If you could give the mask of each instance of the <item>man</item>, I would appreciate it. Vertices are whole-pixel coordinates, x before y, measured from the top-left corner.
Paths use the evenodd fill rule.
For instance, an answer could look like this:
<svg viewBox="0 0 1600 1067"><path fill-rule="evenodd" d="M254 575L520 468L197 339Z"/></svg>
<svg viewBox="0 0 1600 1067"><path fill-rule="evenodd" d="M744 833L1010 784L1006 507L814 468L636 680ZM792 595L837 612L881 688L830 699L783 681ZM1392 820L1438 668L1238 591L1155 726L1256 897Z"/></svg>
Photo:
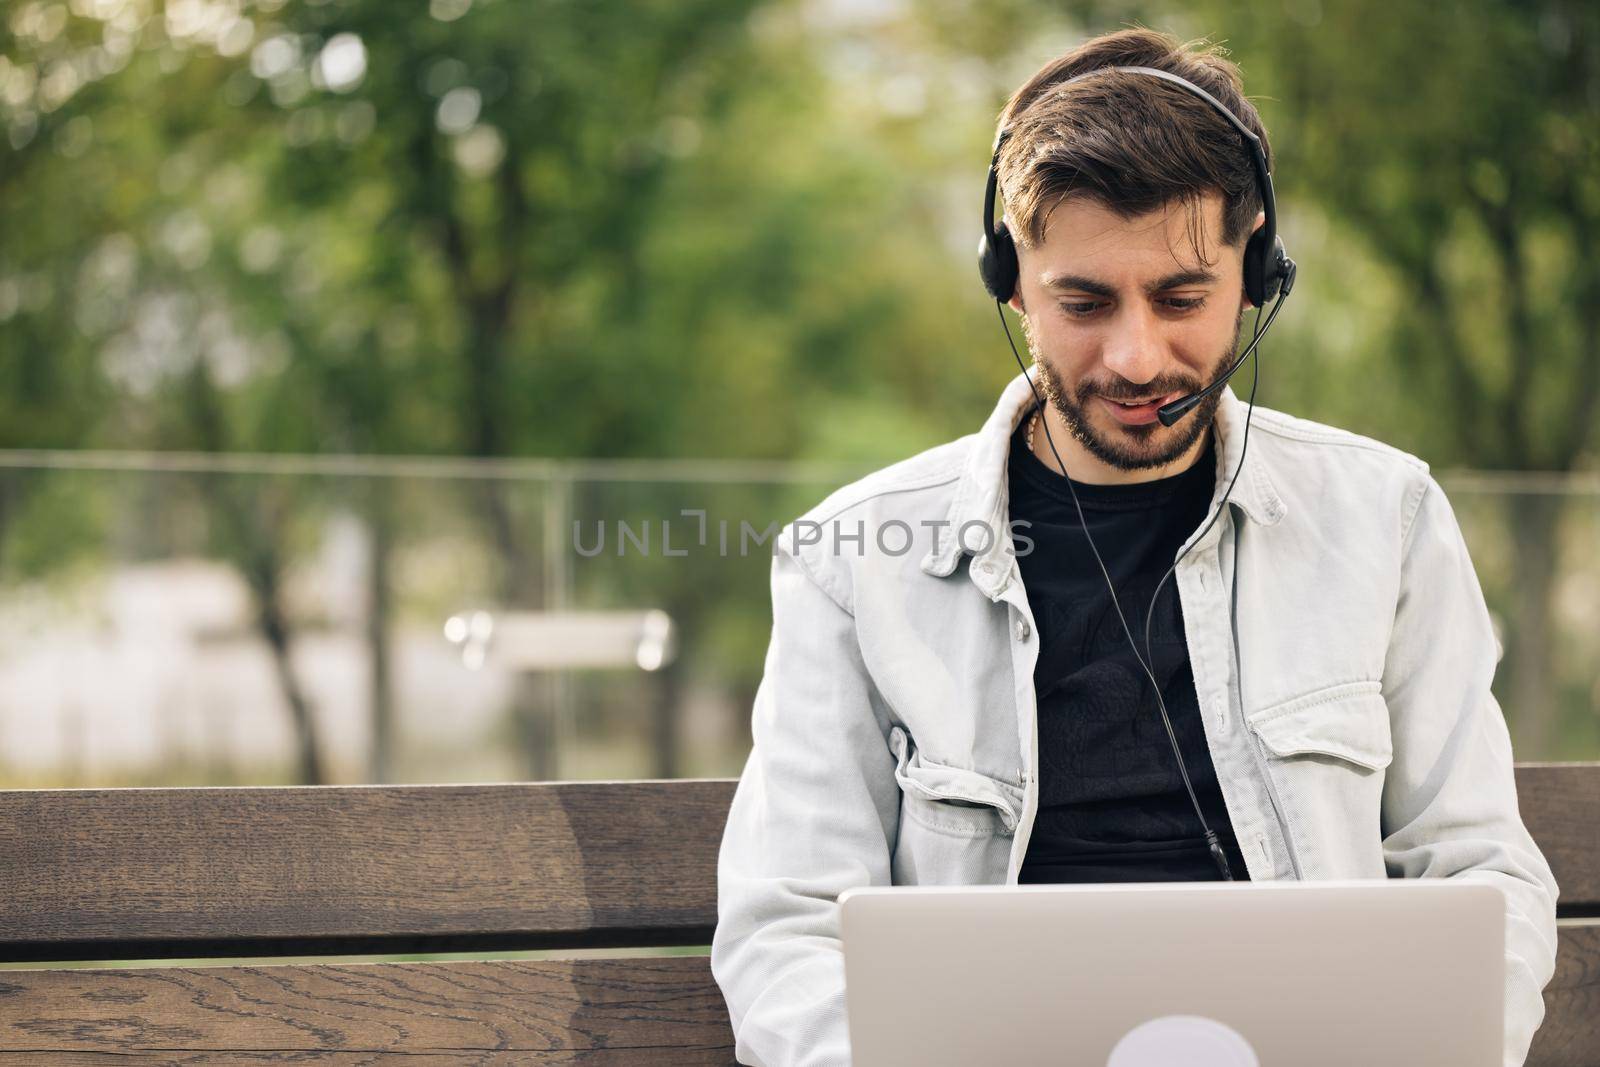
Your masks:
<svg viewBox="0 0 1600 1067"><path fill-rule="evenodd" d="M1451 507L1422 461L1371 439L1243 403L1223 386L1168 426L1155 409L1219 383L1234 368L1244 309L1263 303L1261 278L1246 278L1252 236L1268 222L1270 186L1219 106L1268 142L1231 62L1146 29L1095 39L1045 67L1007 103L995 168L1018 270L997 292L1021 318L1035 366L1010 384L982 429L843 487L779 534L772 571L773 633L753 714L754 745L734 799L719 859L719 917L710 962L729 1005L741 1063L838 1066L849 1062L836 896L850 885L1468 876L1501 887L1507 899L1505 1064L1521 1064L1544 1012L1541 991L1554 972L1556 882L1517 813L1508 730L1489 686L1500 650ZM1213 96L1218 106L1159 78L1104 68L1133 66L1173 73Z"/></svg>

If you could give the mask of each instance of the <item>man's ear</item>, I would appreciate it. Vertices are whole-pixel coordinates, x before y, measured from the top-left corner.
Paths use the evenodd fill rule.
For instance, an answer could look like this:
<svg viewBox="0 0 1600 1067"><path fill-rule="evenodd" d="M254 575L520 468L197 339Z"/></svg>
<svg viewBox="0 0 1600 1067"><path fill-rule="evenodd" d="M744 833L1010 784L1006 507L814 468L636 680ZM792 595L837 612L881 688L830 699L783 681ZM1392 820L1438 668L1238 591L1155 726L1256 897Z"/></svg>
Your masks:
<svg viewBox="0 0 1600 1067"><path fill-rule="evenodd" d="M1020 315L1025 314L1025 308L1022 299L1021 292L1020 279L1011 298L1007 302L1010 307Z"/></svg>

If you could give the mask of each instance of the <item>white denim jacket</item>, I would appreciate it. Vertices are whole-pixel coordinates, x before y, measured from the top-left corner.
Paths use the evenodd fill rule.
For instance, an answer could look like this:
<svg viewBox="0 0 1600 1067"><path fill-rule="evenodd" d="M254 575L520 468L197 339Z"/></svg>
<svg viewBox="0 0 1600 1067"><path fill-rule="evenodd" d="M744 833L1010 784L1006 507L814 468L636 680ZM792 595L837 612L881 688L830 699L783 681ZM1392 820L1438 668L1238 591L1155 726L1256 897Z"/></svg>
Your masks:
<svg viewBox="0 0 1600 1067"><path fill-rule="evenodd" d="M1036 627L1015 559L1026 531L1008 528L1007 458L1011 433L1033 398L1019 374L980 431L885 468L839 490L779 533L771 573L773 630L753 711L753 746L734 796L720 852L712 972L726 998L741 1063L774 1067L840 1067L850 1062L836 896L851 885L1016 883L1038 804L1035 698ZM1509 733L1489 685L1501 652L1453 510L1423 461L1371 439L1257 406L1230 503L1175 571L1200 713L1223 798L1252 880L1467 876L1501 887L1507 900L1505 1067L1521 1065L1544 1011L1541 992L1555 970L1557 883L1519 817ZM1246 406L1227 388L1217 414L1215 509L1240 458Z"/></svg>

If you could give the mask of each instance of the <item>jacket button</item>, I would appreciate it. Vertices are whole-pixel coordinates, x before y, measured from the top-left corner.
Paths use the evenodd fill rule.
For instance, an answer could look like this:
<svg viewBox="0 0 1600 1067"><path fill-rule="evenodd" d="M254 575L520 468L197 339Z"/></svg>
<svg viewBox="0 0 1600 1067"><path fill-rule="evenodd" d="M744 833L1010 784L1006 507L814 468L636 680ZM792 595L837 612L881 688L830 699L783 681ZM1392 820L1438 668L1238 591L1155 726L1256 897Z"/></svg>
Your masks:
<svg viewBox="0 0 1600 1067"><path fill-rule="evenodd" d="M1025 641L1029 638L1031 631L1029 624L1025 619L1018 619L1015 630L1018 641Z"/></svg>

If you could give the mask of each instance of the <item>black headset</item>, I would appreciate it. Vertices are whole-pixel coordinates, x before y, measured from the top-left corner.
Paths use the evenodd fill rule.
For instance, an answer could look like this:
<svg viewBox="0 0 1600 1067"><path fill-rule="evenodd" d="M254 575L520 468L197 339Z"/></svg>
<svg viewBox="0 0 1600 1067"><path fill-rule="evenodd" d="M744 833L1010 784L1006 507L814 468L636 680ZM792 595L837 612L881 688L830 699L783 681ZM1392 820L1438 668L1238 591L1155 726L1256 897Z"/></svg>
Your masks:
<svg viewBox="0 0 1600 1067"><path fill-rule="evenodd" d="M1199 86L1166 71L1144 66L1101 67L1066 80L1061 85L1109 72L1126 72L1156 77L1185 89L1209 103L1238 131L1250 153L1263 208L1264 222L1250 237L1243 256L1243 278L1246 296L1257 311L1253 338L1229 370L1209 386L1168 403L1157 411L1163 425L1170 426L1225 383L1252 353L1274 321L1296 278L1296 266L1276 232L1276 208L1271 179L1261 142L1227 107ZM1023 364L1005 320L1003 305L1013 297L1020 270L1014 241L1003 219L993 220L998 185L997 168L1000 150L1011 133L1008 127L997 136L986 182L983 233L979 245L979 270L987 292L993 297L1014 355L1041 409L1045 405ZM1180 773L1203 830L1211 855L1225 881L1234 878L1216 833L1210 828L1193 789L1150 659L1150 629L1155 601L1186 552L1179 555L1158 584L1146 614L1145 656L1141 657L1107 571L1090 534L1070 476L1067 480L1083 531L1105 579L1128 642L1152 686ZM1197 544L1220 514L1242 469L1250 422L1247 415L1239 462L1218 509L1191 544ZM1042 419L1048 443L1064 476L1065 467L1054 444L1047 419ZM1263 327L1259 310L1270 300L1275 301ZM1249 409L1253 415L1255 387L1253 383Z"/></svg>
<svg viewBox="0 0 1600 1067"><path fill-rule="evenodd" d="M1264 213L1264 224L1251 235L1242 258L1245 293L1253 306L1260 307L1291 285L1295 267L1277 233L1276 207L1271 177L1260 139L1231 111L1207 91L1180 76L1155 68L1140 66L1115 66L1095 69L1061 82L1062 86L1108 72L1130 72L1156 77L1181 87L1207 102L1237 130L1250 154ZM1007 303L1014 293L1019 271L1018 259L1013 238L1004 220L993 220L998 185L997 168L1000 151L1010 135L1009 128L1001 130L995 143L984 196L984 231L979 244L979 270L986 289L994 299Z"/></svg>

